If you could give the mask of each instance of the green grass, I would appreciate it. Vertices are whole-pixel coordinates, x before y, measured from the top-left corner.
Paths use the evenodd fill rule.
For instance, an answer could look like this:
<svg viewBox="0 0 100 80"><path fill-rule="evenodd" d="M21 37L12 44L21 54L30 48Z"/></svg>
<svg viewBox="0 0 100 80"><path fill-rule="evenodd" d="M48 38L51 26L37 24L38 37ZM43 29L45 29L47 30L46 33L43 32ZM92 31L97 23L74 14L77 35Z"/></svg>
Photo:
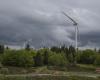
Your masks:
<svg viewBox="0 0 100 80"><path fill-rule="evenodd" d="M61 72L84 72L95 73L96 67L92 65L85 65L79 64L75 66L64 67L52 66L35 67L26 68L20 67L7 67L9 66L1 68L0 70L0 74L2 70L2 72L5 72L5 68L7 72L7 73L12 74L21 74L34 73L43 73L47 74L45 73L50 74L48 73L52 74L56 72L58 72L62 74ZM3 70L3 68L4 68L4 69ZM8 70L7 71L7 69L8 69Z"/></svg>
<svg viewBox="0 0 100 80"><path fill-rule="evenodd" d="M35 67L27 68L23 68L19 67L21 68L15 67L5 67L8 68L9 74L16 74L14 75L19 74L17 75L23 74L27 74L26 75L27 76L13 76L13 75L11 76L4 75L0 75L0 80L100 80L100 76L99 78L88 77L84 76L88 74L84 73L84 72L88 72L89 74L88 73L89 77L91 75L95 76L93 75L97 75L93 73L95 73L95 69L96 67L92 65L88 65L78 64L77 66L65 67L60 68L62 67L52 67L54 66L49 67L45 66L41 67ZM31 74L29 73L35 74L39 74L37 73L42 74L53 74L50 76L37 76L27 75L28 74ZM79 76L80 74L80 78ZM54 76L55 75L57 76Z"/></svg>
<svg viewBox="0 0 100 80"><path fill-rule="evenodd" d="M87 77L83 77L71 76L67 77L69 76L37 76L33 77L31 76L21 77L23 76L19 77L18 76L16 77L10 77L0 76L0 80L100 80L100 78L95 78Z"/></svg>
<svg viewBox="0 0 100 80"><path fill-rule="evenodd" d="M77 66L70 66L68 67L68 71L81 72L93 72L94 73L96 69L96 66L91 65L79 64L75 65Z"/></svg>

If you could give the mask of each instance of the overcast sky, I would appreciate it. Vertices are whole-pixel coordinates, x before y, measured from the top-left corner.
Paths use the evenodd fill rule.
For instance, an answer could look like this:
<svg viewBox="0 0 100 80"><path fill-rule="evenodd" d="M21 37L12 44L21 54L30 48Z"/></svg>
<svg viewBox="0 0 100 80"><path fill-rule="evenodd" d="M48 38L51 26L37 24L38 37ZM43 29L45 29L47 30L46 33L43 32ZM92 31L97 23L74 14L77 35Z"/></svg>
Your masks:
<svg viewBox="0 0 100 80"><path fill-rule="evenodd" d="M75 20L79 23L78 28L79 26L79 41L78 43L80 47L100 47L100 0L0 0L0 43L9 44L9 45L14 44L23 45L23 44L26 40L30 40L32 45L35 47L46 46L46 45L50 46L63 44L70 45L74 45L75 41L74 37L75 33L75 28L72 24L70 20L61 13L61 11L64 11Z"/></svg>

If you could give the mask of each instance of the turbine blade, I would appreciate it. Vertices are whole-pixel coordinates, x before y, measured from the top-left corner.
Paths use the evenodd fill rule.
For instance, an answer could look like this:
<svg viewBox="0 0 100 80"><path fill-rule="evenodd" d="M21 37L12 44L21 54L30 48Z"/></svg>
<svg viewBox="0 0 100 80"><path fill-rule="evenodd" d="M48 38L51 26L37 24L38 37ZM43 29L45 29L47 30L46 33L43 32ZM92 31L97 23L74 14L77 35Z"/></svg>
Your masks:
<svg viewBox="0 0 100 80"><path fill-rule="evenodd" d="M65 16L69 18L73 23L73 25L78 25L78 23L73 19L64 12L62 12Z"/></svg>

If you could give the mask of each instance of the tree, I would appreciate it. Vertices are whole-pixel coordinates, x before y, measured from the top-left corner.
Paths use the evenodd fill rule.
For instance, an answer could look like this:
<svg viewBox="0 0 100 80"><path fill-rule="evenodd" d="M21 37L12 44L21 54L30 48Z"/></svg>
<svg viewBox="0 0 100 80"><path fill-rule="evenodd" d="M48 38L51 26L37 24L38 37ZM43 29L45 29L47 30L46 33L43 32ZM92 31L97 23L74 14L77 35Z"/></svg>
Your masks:
<svg viewBox="0 0 100 80"><path fill-rule="evenodd" d="M45 51L44 54L44 60L43 61L45 65L48 65L48 61L49 55L48 51Z"/></svg>
<svg viewBox="0 0 100 80"><path fill-rule="evenodd" d="M61 45L61 52L64 52L65 54L65 48L66 48L64 44L62 47Z"/></svg>
<svg viewBox="0 0 100 80"><path fill-rule="evenodd" d="M30 44L28 42L25 47L25 49L29 51L30 49Z"/></svg>
<svg viewBox="0 0 100 80"><path fill-rule="evenodd" d="M69 57L69 50L66 46L65 50L64 54L65 53L67 60Z"/></svg>
<svg viewBox="0 0 100 80"><path fill-rule="evenodd" d="M96 55L95 51L89 49L85 50L80 54L78 60L79 58L78 63L87 64L93 64L95 60L96 56Z"/></svg>
<svg viewBox="0 0 100 80"><path fill-rule="evenodd" d="M7 66L11 66L24 67L32 67L34 65L34 61L33 58L30 53L28 55L27 52L19 50L20 51L13 50L11 51L6 52L8 53L3 54L2 63L3 65Z"/></svg>
<svg viewBox="0 0 100 80"><path fill-rule="evenodd" d="M59 54L61 53L55 54L56 53L52 54L49 58L49 65L56 66L66 66L68 62L64 54Z"/></svg>
<svg viewBox="0 0 100 80"><path fill-rule="evenodd" d="M76 58L75 54L76 56L75 52L76 54L75 48L72 46L70 46L69 49L69 58L70 56L69 62L74 63L76 62L76 59L74 58Z"/></svg>
<svg viewBox="0 0 100 80"><path fill-rule="evenodd" d="M43 58L40 52L37 52L36 56L34 58L35 66L43 66Z"/></svg>
<svg viewBox="0 0 100 80"><path fill-rule="evenodd" d="M4 53L4 45L0 45L0 53Z"/></svg>
<svg viewBox="0 0 100 80"><path fill-rule="evenodd" d="M51 46L51 51L58 53L62 52L61 51L61 49L55 46L53 46L52 48Z"/></svg>
<svg viewBox="0 0 100 80"><path fill-rule="evenodd" d="M6 49L7 50L10 48L7 46Z"/></svg>

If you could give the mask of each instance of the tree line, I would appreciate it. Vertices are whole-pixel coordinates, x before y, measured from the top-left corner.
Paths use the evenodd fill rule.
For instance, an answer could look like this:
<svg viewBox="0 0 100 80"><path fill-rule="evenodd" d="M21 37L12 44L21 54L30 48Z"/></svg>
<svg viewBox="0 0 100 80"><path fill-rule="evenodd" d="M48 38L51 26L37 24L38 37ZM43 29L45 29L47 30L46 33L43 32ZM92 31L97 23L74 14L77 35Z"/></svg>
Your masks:
<svg viewBox="0 0 100 80"><path fill-rule="evenodd" d="M25 49L17 50L11 50L11 49L7 47L8 48L4 48L4 45L0 45L0 62L5 66L10 66L25 67L30 67L35 66L33 67L44 66L61 66L59 67L71 65L82 64L87 64L100 65L100 50L95 50L97 49L92 50L90 49L82 50L78 50L76 54L76 52L75 48L72 46L67 47L67 46L64 45L60 47L54 46L49 49L48 48L44 48L36 50L31 49L29 45L26 46Z"/></svg>

